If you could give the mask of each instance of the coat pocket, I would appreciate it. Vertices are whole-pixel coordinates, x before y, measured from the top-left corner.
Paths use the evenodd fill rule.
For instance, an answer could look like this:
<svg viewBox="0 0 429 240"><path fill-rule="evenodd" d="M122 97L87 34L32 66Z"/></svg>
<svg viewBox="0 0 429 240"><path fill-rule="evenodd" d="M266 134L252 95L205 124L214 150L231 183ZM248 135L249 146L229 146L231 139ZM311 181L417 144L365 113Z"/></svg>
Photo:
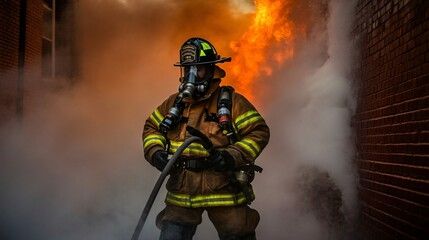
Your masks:
<svg viewBox="0 0 429 240"><path fill-rule="evenodd" d="M185 172L184 170L180 170L170 175L170 177L167 182L166 187L168 191L175 192L181 192L182 189L183 191L183 185Z"/></svg>
<svg viewBox="0 0 429 240"><path fill-rule="evenodd" d="M205 178L208 189L212 191L217 191L223 189L224 189L229 185L230 181L230 180L227 174L223 172L209 171L208 171Z"/></svg>
<svg viewBox="0 0 429 240"><path fill-rule="evenodd" d="M209 135L210 139L216 147L217 146L225 146L229 144L229 142L228 138L224 133L223 135L223 130L222 130L217 122L210 122L209 131Z"/></svg>
<svg viewBox="0 0 429 240"><path fill-rule="evenodd" d="M222 134L221 131L222 131L217 122L209 122L209 135L213 136L217 135L221 135Z"/></svg>

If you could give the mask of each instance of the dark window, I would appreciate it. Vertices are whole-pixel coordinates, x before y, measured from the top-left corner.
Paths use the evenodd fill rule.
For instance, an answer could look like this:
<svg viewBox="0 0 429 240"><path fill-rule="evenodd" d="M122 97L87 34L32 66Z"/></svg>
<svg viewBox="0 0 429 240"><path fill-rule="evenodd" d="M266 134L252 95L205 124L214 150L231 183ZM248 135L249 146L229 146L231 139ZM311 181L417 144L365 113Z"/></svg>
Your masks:
<svg viewBox="0 0 429 240"><path fill-rule="evenodd" d="M55 46L55 36L54 38L55 31L54 18L55 14L55 10L53 7L55 4L54 0L43 0L43 11L42 46L42 77L53 77L55 70L54 62Z"/></svg>
<svg viewBox="0 0 429 240"><path fill-rule="evenodd" d="M42 75L45 77L51 77L52 73L52 41L50 41L46 39L43 38L42 41L42 57L43 55L42 62Z"/></svg>
<svg viewBox="0 0 429 240"><path fill-rule="evenodd" d="M53 15L52 10L45 8L44 7L43 14L43 25L42 36L45 38L53 40L52 39L52 17Z"/></svg>
<svg viewBox="0 0 429 240"><path fill-rule="evenodd" d="M52 1L54 0L43 0L44 5L49 8L52 8Z"/></svg>

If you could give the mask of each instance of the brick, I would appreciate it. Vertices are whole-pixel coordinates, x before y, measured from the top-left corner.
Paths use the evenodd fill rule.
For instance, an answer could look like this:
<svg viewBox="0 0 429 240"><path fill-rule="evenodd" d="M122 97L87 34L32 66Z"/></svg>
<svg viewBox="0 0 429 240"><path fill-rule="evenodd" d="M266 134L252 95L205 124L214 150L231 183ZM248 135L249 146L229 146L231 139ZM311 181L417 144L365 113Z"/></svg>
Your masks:
<svg viewBox="0 0 429 240"><path fill-rule="evenodd" d="M372 12L374 17L367 20L367 25L373 26L373 32L359 43L360 52L370 52L369 58L362 58L358 66L362 66L358 81L365 83L360 86L356 116L357 128L358 169L359 167L362 215L370 224L362 224L365 239L422 239L427 225L429 202L429 184L428 180L429 158L429 41L429 3L425 1L394 0L385 2L372 0L371 5L365 1L358 1L358 5L364 12Z"/></svg>
<svg viewBox="0 0 429 240"><path fill-rule="evenodd" d="M388 154L385 154L383 158L376 160L363 160L359 161L360 165L360 169L374 171L387 174L394 175L402 177L407 177L411 179L422 180L429 180L429 168L427 167L420 166L407 163L402 164L392 163Z"/></svg>
<svg viewBox="0 0 429 240"><path fill-rule="evenodd" d="M424 234L427 225L429 220L423 216L427 213L427 209L422 206L407 202L389 195L381 194L378 192L367 189L362 189L362 191L367 191L366 196L366 204L370 207L377 209L381 209L379 211L388 213L391 217L390 224L392 225L396 225L396 228L402 232L408 235L412 235L417 232L420 236ZM408 211L413 210L415 211Z"/></svg>
<svg viewBox="0 0 429 240"><path fill-rule="evenodd" d="M427 201L429 201L429 196L425 195L421 192L413 190L402 186L407 186L408 181L400 181L403 179L395 179L395 178L373 172L370 172L366 170L360 170L359 173L361 177L360 180L360 186L384 194L397 198L412 202L419 205L427 206ZM417 184L410 184L409 187L417 186Z"/></svg>

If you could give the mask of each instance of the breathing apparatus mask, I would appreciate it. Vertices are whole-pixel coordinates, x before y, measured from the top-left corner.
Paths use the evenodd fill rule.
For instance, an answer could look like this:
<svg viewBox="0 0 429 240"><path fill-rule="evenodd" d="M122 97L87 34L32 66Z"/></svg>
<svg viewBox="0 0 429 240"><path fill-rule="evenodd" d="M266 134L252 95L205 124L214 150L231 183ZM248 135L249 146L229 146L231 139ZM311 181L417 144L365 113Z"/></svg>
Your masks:
<svg viewBox="0 0 429 240"><path fill-rule="evenodd" d="M193 65L191 66L181 67L181 84L179 87L179 92L181 92L184 98L198 97L203 94L209 89L211 84L211 80L213 76L214 65ZM198 73L199 71L203 71L204 76L200 77ZM204 70L201 69L204 68Z"/></svg>

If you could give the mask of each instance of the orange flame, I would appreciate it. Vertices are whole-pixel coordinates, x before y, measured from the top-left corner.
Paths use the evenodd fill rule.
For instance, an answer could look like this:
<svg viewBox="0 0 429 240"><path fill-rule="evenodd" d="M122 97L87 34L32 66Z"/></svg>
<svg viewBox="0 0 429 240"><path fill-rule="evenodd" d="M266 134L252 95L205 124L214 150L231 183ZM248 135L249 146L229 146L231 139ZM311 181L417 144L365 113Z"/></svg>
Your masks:
<svg viewBox="0 0 429 240"><path fill-rule="evenodd" d="M294 56L293 41L294 36L293 31L293 22L288 17L291 10L291 4L290 0L255 0L256 12L253 23L247 31L242 35L240 40L229 43L233 51L233 60L227 68L228 73L232 75L232 80L237 91L243 94L251 101L255 101L255 88L256 82L262 73L266 76L271 76L273 72L273 67L275 64L280 65L286 60Z"/></svg>

